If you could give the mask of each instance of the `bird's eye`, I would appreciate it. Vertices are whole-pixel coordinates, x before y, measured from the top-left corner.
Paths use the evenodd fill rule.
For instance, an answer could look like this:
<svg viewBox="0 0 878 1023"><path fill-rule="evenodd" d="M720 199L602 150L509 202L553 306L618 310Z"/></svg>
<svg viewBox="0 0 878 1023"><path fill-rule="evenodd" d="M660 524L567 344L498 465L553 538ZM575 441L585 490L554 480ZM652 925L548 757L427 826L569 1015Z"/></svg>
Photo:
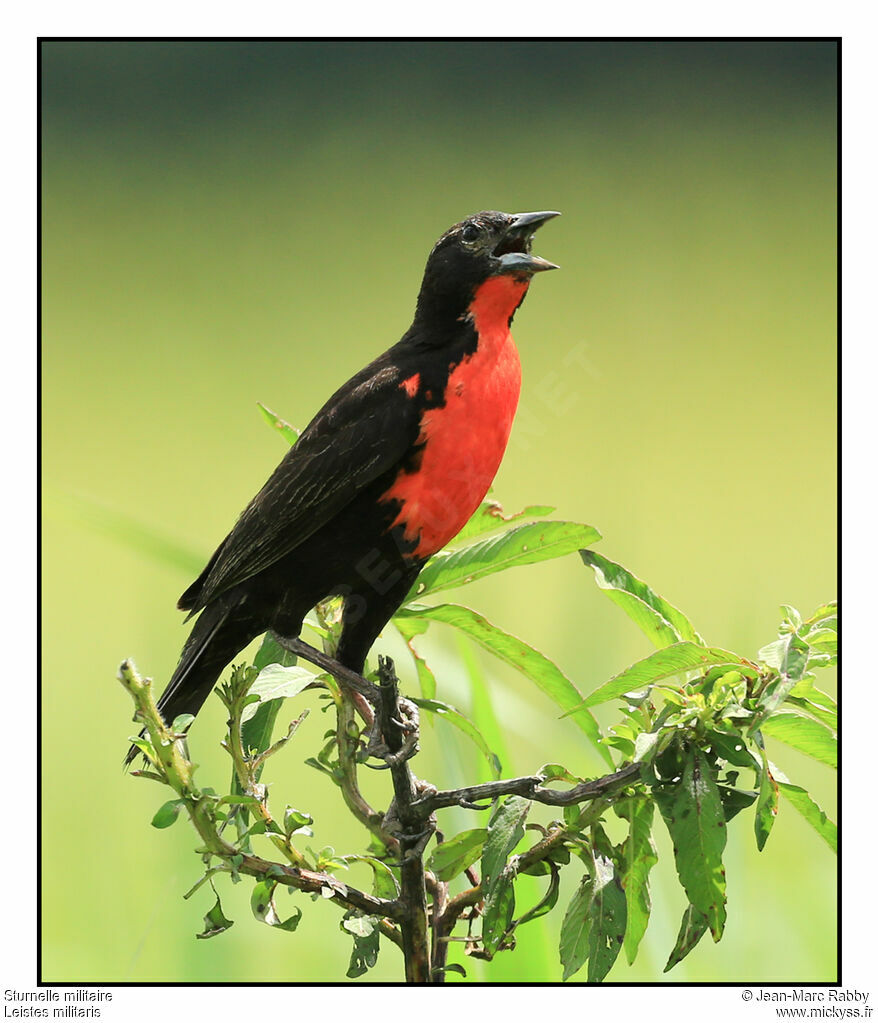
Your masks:
<svg viewBox="0 0 878 1023"><path fill-rule="evenodd" d="M481 232L477 225L468 222L463 228L461 232L461 238L465 243L470 244L474 243L480 236Z"/></svg>

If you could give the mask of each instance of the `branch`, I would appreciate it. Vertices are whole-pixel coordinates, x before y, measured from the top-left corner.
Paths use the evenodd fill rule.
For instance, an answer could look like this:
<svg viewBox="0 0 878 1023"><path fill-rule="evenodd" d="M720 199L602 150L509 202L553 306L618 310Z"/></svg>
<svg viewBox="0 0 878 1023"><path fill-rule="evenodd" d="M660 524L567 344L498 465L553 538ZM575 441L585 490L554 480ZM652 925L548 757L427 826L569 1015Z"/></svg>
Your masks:
<svg viewBox="0 0 878 1023"><path fill-rule="evenodd" d="M406 737L400 717L398 682L391 658L379 657L380 698L377 707L377 715L383 737L390 752L388 760L394 791L393 809L399 822L399 838L401 858L400 873L400 923L406 967L406 981L410 983L429 983L431 976L428 940L425 876L423 850L434 828L424 826L427 815L415 809L417 788L406 758L401 753L406 746L416 748Z"/></svg>
<svg viewBox="0 0 878 1023"><path fill-rule="evenodd" d="M600 778L583 782L566 791L548 788L542 785L543 777L536 775L502 780L450 790L444 790L425 794L413 804L413 809L424 818L437 809L453 806L461 806L472 809L490 809L490 804L478 805L478 801L493 800L502 795L517 795L549 805L562 806L599 798L624 787L640 775L642 765L639 761L622 768L618 771Z"/></svg>
<svg viewBox="0 0 878 1023"><path fill-rule="evenodd" d="M151 680L142 678L131 660L126 660L119 668L119 679L135 701L137 719L143 722L151 739L153 755L150 759L158 773L146 772L176 790L192 823L204 843L203 852L218 857L224 864L222 869L284 884L307 893L321 893L328 888L333 892L332 899L345 908L356 910L381 918L401 919L404 908L399 899L390 900L371 895L345 884L329 874L270 861L238 849L221 836L217 826L216 797L199 791L192 780L193 766L185 754L181 739L167 728L157 709L151 690ZM382 926L382 932L395 941L400 935Z"/></svg>

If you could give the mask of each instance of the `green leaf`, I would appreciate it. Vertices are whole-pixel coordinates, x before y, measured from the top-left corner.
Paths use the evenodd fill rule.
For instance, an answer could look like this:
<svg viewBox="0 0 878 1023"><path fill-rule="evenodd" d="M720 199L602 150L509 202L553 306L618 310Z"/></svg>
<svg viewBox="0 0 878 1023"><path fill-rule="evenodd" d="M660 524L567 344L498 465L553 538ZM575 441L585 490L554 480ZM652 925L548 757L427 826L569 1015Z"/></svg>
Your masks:
<svg viewBox="0 0 878 1023"><path fill-rule="evenodd" d="M706 915L690 904L684 913L678 937L663 972L668 972L691 952L708 930L708 919Z"/></svg>
<svg viewBox="0 0 878 1023"><path fill-rule="evenodd" d="M634 963L639 945L647 927L651 908L649 888L649 873L658 860L656 849L651 836L654 813L654 802L646 796L636 796L617 803L615 810L618 816L629 821L629 832L620 849L621 884L626 896L627 916L624 945L629 964Z"/></svg>
<svg viewBox="0 0 878 1023"><path fill-rule="evenodd" d="M267 423L276 429L284 438L290 446L294 445L300 436L300 432L278 416L260 402L257 402L259 409Z"/></svg>
<svg viewBox="0 0 878 1023"><path fill-rule="evenodd" d="M245 750L253 750L260 754L269 748L277 717L282 705L282 700L264 700L246 707L245 716L249 710L250 714L242 725L242 742ZM296 662L295 656L282 648L270 633L266 633L253 661L253 666L260 672L270 665L294 666ZM235 792L239 790L237 775L233 769L232 787ZM257 774L261 775L261 768Z"/></svg>
<svg viewBox="0 0 878 1023"><path fill-rule="evenodd" d="M563 970L563 981L569 980L588 960L587 981L593 984L602 981L614 963L622 946L626 925L626 899L615 873L612 861L602 856L595 856L593 873L584 877L569 904L562 924L559 949Z"/></svg>
<svg viewBox="0 0 878 1023"><path fill-rule="evenodd" d="M614 766L609 752L601 742L600 730L592 714L583 708L581 695L573 684L552 661L522 641L503 631L469 608L453 604L443 604L431 607L421 605L402 609L399 614L404 617L416 616L438 621L456 628L468 635L490 652L518 670L538 686L562 710L570 712L570 716L594 744L603 759L610 767Z"/></svg>
<svg viewBox="0 0 878 1023"><path fill-rule="evenodd" d="M505 935L511 930L515 906L514 883L514 873L505 869L494 881L484 900L482 928L482 944L484 954L490 959L499 948Z"/></svg>
<svg viewBox="0 0 878 1023"><path fill-rule="evenodd" d="M793 691L786 699L786 704L798 708L821 722L833 732L837 732L838 724L837 709L833 706L827 707L813 699L804 698L794 695L799 688L798 684ZM812 689L812 694L818 692Z"/></svg>
<svg viewBox="0 0 878 1023"><path fill-rule="evenodd" d="M736 766L752 769L756 771L760 770L760 761L749 749L743 737L736 732L729 732L718 730L711 730L705 735L710 747L715 752L717 756Z"/></svg>
<svg viewBox="0 0 878 1023"><path fill-rule="evenodd" d="M166 828L172 825L176 820L182 807L186 801L182 799L176 799L164 803L155 814L151 822L152 826L158 829Z"/></svg>
<svg viewBox="0 0 878 1023"><path fill-rule="evenodd" d="M823 725L811 718L794 713L780 712L774 714L761 725L761 731L765 734L777 739L815 759L832 767L837 768L837 740L834 734Z"/></svg>
<svg viewBox="0 0 878 1023"><path fill-rule="evenodd" d="M557 903L560 889L560 870L555 863L550 860L546 861L550 874L550 882L546 892L541 900L512 924L513 930L546 914L551 911Z"/></svg>
<svg viewBox="0 0 878 1023"><path fill-rule="evenodd" d="M256 884L251 895L251 908L256 919L270 926L279 928L286 931L293 931L297 928L302 916L301 908L296 907L293 914L286 920L282 922L277 913L273 897L277 882L271 881L263 881Z"/></svg>
<svg viewBox="0 0 878 1023"><path fill-rule="evenodd" d="M257 695L262 703L294 697L318 680L318 675L300 666L284 666L280 664L270 664L263 668L249 690L250 695ZM255 714L259 704L254 702L246 706L242 714L242 723L249 721Z"/></svg>
<svg viewBox="0 0 878 1023"><path fill-rule="evenodd" d="M827 843L833 851L837 853L837 826L824 812L805 789L789 782L782 773L771 763L771 769L781 794L789 801Z"/></svg>
<svg viewBox="0 0 878 1023"><path fill-rule="evenodd" d="M466 636L457 632L457 646L469 685L470 693L471 718L476 723L491 749L497 754L502 766L511 764L506 741L506 731L500 724L493 704L491 690L487 682L473 644ZM485 778L481 775L476 780L482 782Z"/></svg>
<svg viewBox="0 0 878 1023"><path fill-rule="evenodd" d="M760 851L763 849L771 830L777 813L778 801L778 786L771 773L768 760L764 750L760 750L762 762L762 769L760 773L760 787L754 823L757 846Z"/></svg>
<svg viewBox="0 0 878 1023"><path fill-rule="evenodd" d="M438 700L411 698L417 706L452 724L469 737L482 752L489 764L492 776L495 780L499 778L501 767L499 759L490 749L478 728L453 706Z"/></svg>
<svg viewBox="0 0 878 1023"><path fill-rule="evenodd" d="M429 623L425 620L398 616L394 618L393 622L405 641L415 665L422 697L426 699L434 699L438 688L435 677L426 661L415 648L413 641L416 636L425 633Z"/></svg>
<svg viewBox="0 0 878 1023"><path fill-rule="evenodd" d="M686 751L685 765L680 783L654 788L654 795L672 839L677 873L690 902L706 915L714 940L720 940L725 922L725 874L722 862L722 853L726 843L726 825L724 809L715 778L701 751L693 746Z"/></svg>
<svg viewBox="0 0 878 1023"><path fill-rule="evenodd" d="M524 797L516 796L509 796L495 807L488 824L486 837L482 855L482 885L485 892L489 891L494 881L504 869L508 858L525 834L524 823L532 803Z"/></svg>
<svg viewBox="0 0 878 1023"><path fill-rule="evenodd" d="M224 916L219 897L216 895L216 902L213 908L205 915L204 920L205 927L204 931L195 935L199 939L207 939L215 936L230 928L235 923Z"/></svg>
<svg viewBox="0 0 878 1023"><path fill-rule="evenodd" d="M583 562L594 570L596 583L641 629L659 649L680 641L689 641L704 646L704 641L683 613L654 592L648 585L635 577L620 565L611 561L592 551L580 551Z"/></svg>
<svg viewBox="0 0 878 1023"><path fill-rule="evenodd" d="M540 518L552 514L556 509L550 506L531 505L519 512L506 515L502 506L499 502L492 500L486 500L480 506L464 527L450 542L455 545L462 541L498 530L512 523L525 519Z"/></svg>
<svg viewBox="0 0 878 1023"><path fill-rule="evenodd" d="M349 965L346 976L353 979L363 975L376 964L379 952L379 921L377 917L362 915L346 916L341 923L342 928L352 936L354 942Z"/></svg>
<svg viewBox="0 0 878 1023"><path fill-rule="evenodd" d="M373 872L373 894L379 898L391 900L396 899L399 894L399 888L395 877L392 871L385 863L373 856L361 855L349 855L344 857L344 861L352 861L368 863Z"/></svg>
<svg viewBox="0 0 878 1023"><path fill-rule="evenodd" d="M705 671L709 668L718 665L732 666L743 672L753 672L743 660L733 653L721 649L704 647L687 641L674 644L659 650L626 669L588 695L581 706L592 707L620 697L626 693L695 671Z"/></svg>
<svg viewBox="0 0 878 1023"><path fill-rule="evenodd" d="M739 788L729 785L717 783L717 787L721 800L726 823L732 820L737 814L751 806L756 800L759 794L755 791Z"/></svg>
<svg viewBox="0 0 878 1023"><path fill-rule="evenodd" d="M515 902L513 885L514 873L506 868L507 859L524 835L524 822L530 808L530 801L522 797L511 796L495 807L488 825L486 838L482 853L482 887L485 895L482 930L483 951L490 957L497 951L512 922Z"/></svg>
<svg viewBox="0 0 878 1023"><path fill-rule="evenodd" d="M753 719L750 726L750 735L754 734L766 719L773 715L777 709L804 676L809 659L810 649L797 633L791 632L773 644L760 650L758 656L779 672L780 678L766 687L759 701L760 709Z"/></svg>
<svg viewBox="0 0 878 1023"><path fill-rule="evenodd" d="M450 881L478 860L481 856L487 835L487 829L480 828L465 831L438 845L429 858L428 866L440 881Z"/></svg>
<svg viewBox="0 0 878 1023"><path fill-rule="evenodd" d="M601 535L592 527L575 523L551 521L523 525L457 550L441 552L430 559L406 598L408 602L438 591L467 584L497 572L570 554L599 540Z"/></svg>
<svg viewBox="0 0 878 1023"><path fill-rule="evenodd" d="M295 833L300 832L305 834L309 837L311 837L310 825L313 825L313 817L309 814L298 810L288 805L285 809L283 817L283 826L284 834L288 837Z"/></svg>
<svg viewBox="0 0 878 1023"><path fill-rule="evenodd" d="M188 713L184 713L176 716L174 720L171 724L171 731L176 734L180 734L184 733L194 720L194 715Z"/></svg>

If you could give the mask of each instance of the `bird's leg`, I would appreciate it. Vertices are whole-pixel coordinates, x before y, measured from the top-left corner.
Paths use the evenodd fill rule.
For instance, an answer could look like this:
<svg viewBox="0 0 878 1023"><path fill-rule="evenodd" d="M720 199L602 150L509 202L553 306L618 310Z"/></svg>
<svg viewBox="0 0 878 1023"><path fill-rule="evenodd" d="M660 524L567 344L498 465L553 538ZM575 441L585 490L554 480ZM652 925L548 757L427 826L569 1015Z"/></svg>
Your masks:
<svg viewBox="0 0 878 1023"><path fill-rule="evenodd" d="M277 642L284 650L321 668L349 689L354 704L367 726L371 729L374 723L374 713L371 705L380 697L378 687L337 660L309 645L299 638L289 638L273 633Z"/></svg>

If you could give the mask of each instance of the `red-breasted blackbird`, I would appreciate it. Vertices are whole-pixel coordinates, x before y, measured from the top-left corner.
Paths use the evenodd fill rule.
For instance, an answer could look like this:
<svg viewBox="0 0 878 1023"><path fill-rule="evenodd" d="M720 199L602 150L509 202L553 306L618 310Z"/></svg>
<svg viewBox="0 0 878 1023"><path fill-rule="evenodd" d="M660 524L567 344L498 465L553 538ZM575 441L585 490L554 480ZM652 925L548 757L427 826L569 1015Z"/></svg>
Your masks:
<svg viewBox="0 0 878 1023"><path fill-rule="evenodd" d="M335 594L345 598L337 660L361 674L369 648L400 605L427 559L448 543L475 512L494 479L506 447L520 392L520 363L509 327L535 273L557 267L529 253L534 232L557 212L513 214L485 210L457 224L441 236L428 258L412 324L400 341L345 383L324 405L246 509L199 576L182 595L177 606L199 616L158 706L168 723L181 713L196 714L213 688L221 671L251 640L270 629L282 637L298 637L305 614L320 600Z"/></svg>

